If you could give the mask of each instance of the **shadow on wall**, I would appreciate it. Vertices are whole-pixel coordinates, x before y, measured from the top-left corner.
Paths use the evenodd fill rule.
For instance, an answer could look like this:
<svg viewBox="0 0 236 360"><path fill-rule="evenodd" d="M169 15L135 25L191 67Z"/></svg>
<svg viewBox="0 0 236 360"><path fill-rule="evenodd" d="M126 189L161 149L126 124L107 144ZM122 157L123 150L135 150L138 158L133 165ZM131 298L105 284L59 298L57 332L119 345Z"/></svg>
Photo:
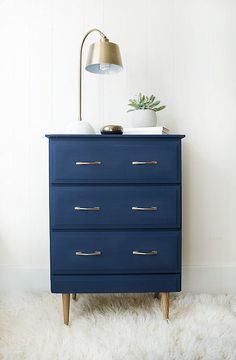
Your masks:
<svg viewBox="0 0 236 360"><path fill-rule="evenodd" d="M227 237L228 233L233 224L230 224L230 203L232 203L232 198L230 191L233 185L233 180L230 175L230 169L227 171L223 171L221 162L217 158L217 153L210 141L206 145L203 141L200 147L196 146L196 138L194 142L188 134L186 138L183 142L183 241L183 264L202 265L220 264L225 259L229 258L233 250L232 245Z"/></svg>

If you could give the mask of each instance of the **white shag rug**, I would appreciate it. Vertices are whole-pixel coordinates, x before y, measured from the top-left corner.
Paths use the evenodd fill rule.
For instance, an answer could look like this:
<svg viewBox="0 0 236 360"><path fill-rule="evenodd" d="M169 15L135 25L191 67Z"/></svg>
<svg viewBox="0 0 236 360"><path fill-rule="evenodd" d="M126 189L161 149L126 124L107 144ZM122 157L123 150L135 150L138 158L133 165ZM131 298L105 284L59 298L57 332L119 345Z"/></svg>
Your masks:
<svg viewBox="0 0 236 360"><path fill-rule="evenodd" d="M178 295L172 294L170 298L170 319L169 323L163 320L159 300L153 298L153 294L97 295L81 295L76 302L71 301L71 325L67 327L63 325L61 295L44 294L40 295L25 294L23 295L2 296L0 308L0 359L9 360L140 360L172 360L176 359L187 360L220 360L225 359L236 360L236 317L231 308L231 302L235 304L236 298L228 295Z"/></svg>

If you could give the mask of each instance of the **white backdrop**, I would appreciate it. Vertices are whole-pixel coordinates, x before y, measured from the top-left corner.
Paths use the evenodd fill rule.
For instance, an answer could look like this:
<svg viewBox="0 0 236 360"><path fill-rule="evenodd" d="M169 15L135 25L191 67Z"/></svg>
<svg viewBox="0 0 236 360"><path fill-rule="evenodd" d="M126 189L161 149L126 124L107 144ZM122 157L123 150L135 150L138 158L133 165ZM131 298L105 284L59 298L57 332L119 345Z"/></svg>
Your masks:
<svg viewBox="0 0 236 360"><path fill-rule="evenodd" d="M78 61L80 42L85 32L91 28L97 27L104 31L110 39L120 45L125 70L118 75L101 77L89 73L85 74L85 106L84 117L98 129L105 123L125 123L128 98L141 91L148 94L155 93L167 106L166 110L159 114L159 123L169 127L173 133L186 133L183 150L183 198L184 240L183 244L184 290L219 292L236 292L236 238L235 234L236 204L236 108L235 104L236 88L236 24L235 20L236 4L234 0L123 0L0 0L0 119L1 123L0 140L1 197L0 204L0 259L1 273L5 278L2 288L15 287L41 289L47 289L48 283L49 242L48 229L48 178L47 139L43 138L45 133L62 132L67 122L78 117ZM87 43L99 38L94 34Z"/></svg>

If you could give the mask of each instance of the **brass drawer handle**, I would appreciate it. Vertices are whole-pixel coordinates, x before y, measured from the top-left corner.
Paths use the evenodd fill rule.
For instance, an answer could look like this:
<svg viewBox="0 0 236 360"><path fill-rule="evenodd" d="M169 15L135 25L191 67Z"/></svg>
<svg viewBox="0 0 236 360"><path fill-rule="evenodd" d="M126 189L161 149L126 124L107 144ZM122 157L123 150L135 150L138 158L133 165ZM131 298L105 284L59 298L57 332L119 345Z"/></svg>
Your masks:
<svg viewBox="0 0 236 360"><path fill-rule="evenodd" d="M158 208L154 206L152 207L140 207L134 206L133 205L132 210L137 211L157 211L158 209Z"/></svg>
<svg viewBox="0 0 236 360"><path fill-rule="evenodd" d="M83 207L75 206L74 209L76 211L100 211L100 207L94 206L96 207Z"/></svg>
<svg viewBox="0 0 236 360"><path fill-rule="evenodd" d="M77 160L76 165L100 165L103 163L100 161L96 161L86 162L78 161Z"/></svg>
<svg viewBox="0 0 236 360"><path fill-rule="evenodd" d="M132 165L156 165L159 163L156 161L132 161Z"/></svg>
<svg viewBox="0 0 236 360"><path fill-rule="evenodd" d="M81 251L76 251L76 256L99 256L103 253L101 251L97 251L97 250L95 251L90 253L86 253Z"/></svg>
<svg viewBox="0 0 236 360"><path fill-rule="evenodd" d="M158 253L158 251L154 250L153 251L145 252L137 251L133 251L133 255L157 255Z"/></svg>

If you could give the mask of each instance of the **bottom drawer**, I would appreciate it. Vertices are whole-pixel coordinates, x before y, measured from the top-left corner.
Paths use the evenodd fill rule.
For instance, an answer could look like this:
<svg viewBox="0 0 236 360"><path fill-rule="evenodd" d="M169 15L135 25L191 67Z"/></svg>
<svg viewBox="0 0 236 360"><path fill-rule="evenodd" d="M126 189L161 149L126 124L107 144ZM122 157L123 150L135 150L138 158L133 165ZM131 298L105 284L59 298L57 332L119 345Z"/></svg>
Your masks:
<svg viewBox="0 0 236 360"><path fill-rule="evenodd" d="M55 275L78 274L108 274L163 273L180 273L180 231L159 231L155 230L137 231L125 231L73 231L69 232L63 231L56 231L51 233L51 273Z"/></svg>
<svg viewBox="0 0 236 360"><path fill-rule="evenodd" d="M76 275L66 276L68 275L61 276L55 275L51 276L51 291L54 293L106 293L123 292L127 293L132 292L176 292L181 291L181 278L180 274L147 274L142 274L138 275Z"/></svg>

